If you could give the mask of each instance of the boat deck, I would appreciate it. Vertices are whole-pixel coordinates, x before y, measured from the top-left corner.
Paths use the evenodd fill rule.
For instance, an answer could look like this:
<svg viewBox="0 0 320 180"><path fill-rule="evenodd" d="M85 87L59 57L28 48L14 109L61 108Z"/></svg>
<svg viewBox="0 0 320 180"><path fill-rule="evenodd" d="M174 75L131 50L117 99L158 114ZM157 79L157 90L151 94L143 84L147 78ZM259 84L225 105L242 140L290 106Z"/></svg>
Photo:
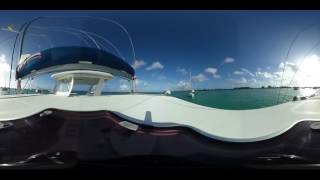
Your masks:
<svg viewBox="0 0 320 180"><path fill-rule="evenodd" d="M211 108L187 102L183 100L169 96L155 95L133 95L128 95L85 96L68 97L51 95L43 95L21 96L18 99L13 96L6 97L4 96L0 97L0 121L15 120L30 116L48 109L55 109L84 112L105 110L114 112L114 113L134 123L151 125L157 127L162 127L181 126L188 127L206 136L219 140L233 142L253 142L268 139L280 135L288 130L297 123L301 121L320 121L320 98L318 97L301 101L290 102L270 107L251 110L226 110Z"/></svg>

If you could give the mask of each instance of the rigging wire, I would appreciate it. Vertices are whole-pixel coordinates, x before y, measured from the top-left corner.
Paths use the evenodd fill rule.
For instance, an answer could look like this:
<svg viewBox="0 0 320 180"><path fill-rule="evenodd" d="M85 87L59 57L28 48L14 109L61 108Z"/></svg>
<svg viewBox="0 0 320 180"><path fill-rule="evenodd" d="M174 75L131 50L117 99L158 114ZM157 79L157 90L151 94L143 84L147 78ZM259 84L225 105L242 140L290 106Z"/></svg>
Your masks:
<svg viewBox="0 0 320 180"><path fill-rule="evenodd" d="M77 29L69 27L59 26L54 26L49 28L53 28L68 29L75 31L79 31L80 30L87 33L87 34L91 34L92 36L96 36L98 38L102 40L111 46L122 59L125 59L121 52L119 50L113 43L106 38L95 33L88 31L82 30L84 29Z"/></svg>
<svg viewBox="0 0 320 180"><path fill-rule="evenodd" d="M85 31L83 30L70 27L61 27L65 29L70 29L81 33L83 34L93 42L98 49L102 49L100 47L93 37L88 34L87 31ZM52 30L50 29L55 27L53 26L54 27L49 27L45 28L47 27L35 26L29 26L32 28L36 28L41 29ZM65 32L70 33L70 32L63 30L59 30ZM79 35L78 38L80 37ZM90 47L89 44L88 46ZM58 25L57 27L59 27Z"/></svg>
<svg viewBox="0 0 320 180"><path fill-rule="evenodd" d="M131 36L127 30L123 25L118 22L114 20L102 17L86 16L46 16L46 18L89 18L99 20L105 21L116 25L117 26L126 34L130 43L131 48L133 55L133 61L137 60L136 59L136 55L133 41Z"/></svg>
<svg viewBox="0 0 320 180"><path fill-rule="evenodd" d="M21 55L24 43L25 35L30 25L36 21L40 19L47 18L58 18L56 17L69 18L75 17L82 18L89 18L101 20L117 25L123 31L124 31L128 38L129 39L133 55L133 61L135 61L136 57L134 48L133 41L129 33L125 27L121 24L114 20L113 20L106 18L97 17L89 16L44 16L41 16L34 18L29 21L28 21L21 25L15 38L11 56L11 62L10 69L12 70L14 56L15 54L15 49L19 38L21 33L20 48L18 52L18 57L21 57ZM95 41L95 45L100 49L100 47L96 42L90 35L89 37L94 43ZM11 85L12 73L10 73L9 87L9 89ZM82 32L86 34L88 33Z"/></svg>
<svg viewBox="0 0 320 180"><path fill-rule="evenodd" d="M78 32L74 33L76 32L72 32L64 30L58 30L60 31L71 34L84 41L84 42L88 47L92 47L91 46L87 40L88 39L86 39L81 36L75 33L79 33ZM43 27L37 26L32 26L30 27L35 28L42 29L51 30L51 29ZM85 35L87 36L86 33Z"/></svg>
<svg viewBox="0 0 320 180"><path fill-rule="evenodd" d="M86 31L88 32L88 33L93 35L101 39L109 44L117 53L122 59L126 59L124 57L119 50L112 42L105 38L95 33Z"/></svg>
<svg viewBox="0 0 320 180"><path fill-rule="evenodd" d="M19 29L17 35L15 37L14 45L12 50L11 59L11 63L10 68L12 71L13 62L15 51L16 46L18 41L19 35L22 33L20 45L20 49L19 52L18 57L21 57L21 55L23 47L24 37L27 30L30 25L34 22L42 18L45 18L41 16L39 17L34 18L29 21L25 22ZM10 73L9 84L9 88L11 88L11 85L12 73Z"/></svg>
<svg viewBox="0 0 320 180"><path fill-rule="evenodd" d="M101 39L112 47L116 52L122 59L125 59L121 52L119 50L112 42L105 38L95 33L88 31L86 31L82 29L78 29L69 27L59 26L54 26L49 28L56 28L60 29L61 32L62 31L66 32L71 33L71 32L65 30L61 30L62 29L67 29L78 32L82 31L83 32L88 33L85 35L90 34L97 37ZM38 26L33 26L31 27L46 29L50 29L48 28ZM111 53L110 49L105 47L106 46L100 45L102 46ZM87 42L87 46L91 47L88 44ZM78 37L82 38L81 36ZM97 43L99 44L98 41Z"/></svg>
<svg viewBox="0 0 320 180"><path fill-rule="evenodd" d="M303 60L299 62L298 67L302 65L302 63L306 62L304 61L306 57L312 53L320 44L320 40L307 52L309 53L306 53L302 59ZM290 81L288 86L290 86L292 83L296 75L299 70L299 68L297 68L297 69L294 73ZM286 94L288 91L287 89Z"/></svg>
<svg viewBox="0 0 320 180"><path fill-rule="evenodd" d="M53 47L53 43L52 43L51 39L50 39L44 34L40 34L30 33L30 35L44 38L48 43L49 41L50 47ZM19 34L21 32L15 31L14 31L7 29L4 28L0 29L1 30L15 33ZM12 38L16 36L15 34L14 36L10 37ZM7 38L5 41L8 40ZM1 41L0 43L2 43Z"/></svg>
<svg viewBox="0 0 320 180"><path fill-rule="evenodd" d="M307 26L301 30L296 34L294 38L291 42L290 44L284 60L284 65L281 77L280 86L282 85L283 77L284 77L284 73L286 68L287 60L291 51L292 48L294 44L300 35L305 31L309 29L314 27L316 25L314 24ZM279 103L279 98L281 89L280 87L278 91L277 104Z"/></svg>

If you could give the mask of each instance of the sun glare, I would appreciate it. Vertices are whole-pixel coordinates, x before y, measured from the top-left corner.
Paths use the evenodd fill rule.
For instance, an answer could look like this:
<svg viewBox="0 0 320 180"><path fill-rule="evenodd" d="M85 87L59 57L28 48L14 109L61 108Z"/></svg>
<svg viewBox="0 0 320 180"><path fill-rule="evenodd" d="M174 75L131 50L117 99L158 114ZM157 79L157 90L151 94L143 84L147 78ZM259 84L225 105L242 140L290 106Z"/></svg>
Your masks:
<svg viewBox="0 0 320 180"><path fill-rule="evenodd" d="M308 86L309 87L320 86L319 79L320 81L320 60L318 55L314 54L313 55L306 57L300 64L299 69L297 75L297 84L302 87Z"/></svg>

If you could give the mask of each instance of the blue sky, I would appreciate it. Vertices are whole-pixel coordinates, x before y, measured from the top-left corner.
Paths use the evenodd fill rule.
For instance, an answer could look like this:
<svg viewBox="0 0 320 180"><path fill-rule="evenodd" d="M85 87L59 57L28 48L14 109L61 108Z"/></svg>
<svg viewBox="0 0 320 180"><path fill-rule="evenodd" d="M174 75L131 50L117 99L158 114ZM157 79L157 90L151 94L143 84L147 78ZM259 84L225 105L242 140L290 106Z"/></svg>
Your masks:
<svg viewBox="0 0 320 180"><path fill-rule="evenodd" d="M310 49L314 47L320 39L320 11L0 11L0 28L5 28L9 25L13 25L16 30L21 24L37 16L79 16L84 15L108 18L116 21L125 26L133 39L136 57L134 60L126 35L116 27L98 20L73 21L69 19L48 19L37 22L31 30L29 34L46 34L56 45L75 44L81 42L70 33L47 30L37 28L49 25L74 27L89 31L105 37L117 46L127 62L135 67L138 80L138 91L161 91L167 89L190 89L189 70L192 74L192 88L229 88L241 86L249 86L258 87L264 85L278 85L283 77L283 85L311 85L319 82L317 71L309 69L315 69L319 65L318 48L309 53ZM13 37L4 43L3 40L15 36L13 32L2 30L0 34L0 86L8 85L10 72L9 67ZM49 43L43 39L30 35L26 40L24 53L33 53L49 47ZM121 80L113 80L106 89L113 87L121 90L128 89L128 84ZM46 76L37 79L36 86L51 87L53 82ZM314 24L298 37L290 52L288 59L285 59L289 46L299 31ZM111 47L105 44L107 49L113 49ZM285 74L282 76L283 68L285 68ZM294 75L297 70L298 75Z"/></svg>

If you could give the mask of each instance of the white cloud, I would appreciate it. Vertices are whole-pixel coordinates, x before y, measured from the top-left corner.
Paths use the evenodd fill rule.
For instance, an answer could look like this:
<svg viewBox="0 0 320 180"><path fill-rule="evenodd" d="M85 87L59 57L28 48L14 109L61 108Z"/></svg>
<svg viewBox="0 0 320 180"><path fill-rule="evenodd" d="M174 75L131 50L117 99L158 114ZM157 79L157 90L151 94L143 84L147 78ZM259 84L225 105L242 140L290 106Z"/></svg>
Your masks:
<svg viewBox="0 0 320 180"><path fill-rule="evenodd" d="M256 76L247 69L243 68L242 67L240 71L237 70L232 73L235 75L242 75L247 74L253 77Z"/></svg>
<svg viewBox="0 0 320 180"><path fill-rule="evenodd" d="M184 68L180 68L179 66L176 70L176 72L181 73L179 74L186 75L187 74L187 70Z"/></svg>
<svg viewBox="0 0 320 180"><path fill-rule="evenodd" d="M202 82L208 80L208 78L204 75L201 73L195 76L192 76L192 80L194 80L196 82Z"/></svg>
<svg viewBox="0 0 320 180"><path fill-rule="evenodd" d="M0 59L0 87L2 87L6 86L6 83L8 83L9 79L7 79L9 76L10 70L10 66L7 62L5 54L1 54Z"/></svg>
<svg viewBox="0 0 320 180"><path fill-rule="evenodd" d="M234 74L239 75L249 75L246 78L242 77L238 79L231 80L231 82L238 84L246 84L246 86L254 87L269 86L267 85L276 86L303 86L301 87L310 86L320 86L320 80L319 82L320 73L319 68L320 70L320 58L316 55L312 55L306 59L296 62L298 63L290 62L280 62L277 69L273 71L270 70L273 69L269 66L262 68L258 67L256 72L253 73L248 70L244 68L240 70L233 72Z"/></svg>
<svg viewBox="0 0 320 180"><path fill-rule="evenodd" d="M141 80L137 79L136 80L136 85L139 86L148 86L148 82L140 79Z"/></svg>
<svg viewBox="0 0 320 180"><path fill-rule="evenodd" d="M258 86L269 86L267 85L275 86L279 86L281 76L282 72L275 72L261 71L261 67L255 74L257 79L255 79L255 85Z"/></svg>
<svg viewBox="0 0 320 180"><path fill-rule="evenodd" d="M295 82L293 79L295 73L298 69L298 67L295 63L289 62L281 62L278 67L277 71L272 72L268 71L262 71L262 68L257 68L257 70L255 73L257 80L256 79L257 84L265 86L269 85L274 86L286 86L290 85L292 86ZM264 68L268 70L272 69L269 67ZM295 79L297 78L296 76ZM285 71L284 69L285 67Z"/></svg>
<svg viewBox="0 0 320 180"><path fill-rule="evenodd" d="M253 77L250 81L254 83L256 83L258 81L254 78Z"/></svg>
<svg viewBox="0 0 320 180"><path fill-rule="evenodd" d="M129 81L124 79L119 79L119 86L118 86L120 91L126 91L131 89L131 85Z"/></svg>
<svg viewBox="0 0 320 180"><path fill-rule="evenodd" d="M250 75L250 76L254 76L255 75L248 70L244 68L241 68L242 71Z"/></svg>
<svg viewBox="0 0 320 180"><path fill-rule="evenodd" d="M157 62L152 63L152 65L147 67L146 70L149 70L147 71L152 70L159 69L163 69L164 67L161 63L157 61Z"/></svg>
<svg viewBox="0 0 320 180"><path fill-rule="evenodd" d="M246 84L248 82L246 78L242 77L238 80L237 79L237 83L242 84Z"/></svg>
<svg viewBox="0 0 320 180"><path fill-rule="evenodd" d="M191 86L190 82L182 80L180 81L179 81L177 85L179 89L183 89L186 90L191 88Z"/></svg>
<svg viewBox="0 0 320 180"><path fill-rule="evenodd" d="M245 75L249 75L245 78L235 79L228 79L232 82L238 84L245 84L251 87L258 87L271 85L272 86L292 86L295 84L302 84L298 82L305 82L308 80L307 79L311 82L311 78L304 78L303 80L302 75L302 67L303 66L299 65L299 69L296 63L290 62L280 62L276 71L271 71L271 67L269 66L262 68L258 67L256 72L251 72L247 69L246 68L242 68L239 70L233 72L233 74L241 76ZM319 68L313 68L307 67L309 68L304 68L307 69L309 73L311 68L312 69L317 69L318 72L319 70L319 75L320 77L320 73ZM312 60L314 65L312 66L317 66L316 59L317 58L312 58L315 60ZM320 57L318 63L320 68ZM304 84L312 84L310 83L303 83ZM320 85L320 83L318 80L318 84ZM316 73L310 73L313 74L318 74ZM306 74L306 72L303 73L304 74ZM299 75L298 75L300 72L301 74ZM309 63L311 62L310 60ZM285 71L284 69L285 66ZM296 73L297 75L295 76ZM304 85L307 86L309 85Z"/></svg>
<svg viewBox="0 0 320 180"><path fill-rule="evenodd" d="M220 75L216 74L215 75L214 73L213 78L217 79L221 77Z"/></svg>
<svg viewBox="0 0 320 180"><path fill-rule="evenodd" d="M267 72L265 72L257 71L256 74L257 77L261 77L269 79L272 78L273 78L277 75Z"/></svg>
<svg viewBox="0 0 320 180"><path fill-rule="evenodd" d="M205 72L211 75L212 75L212 77L216 79L221 77L221 76L217 74L218 70L217 68L209 67L205 69Z"/></svg>
<svg viewBox="0 0 320 180"><path fill-rule="evenodd" d="M129 88L130 87L126 84L121 84L120 86L120 90L128 90Z"/></svg>
<svg viewBox="0 0 320 180"><path fill-rule="evenodd" d="M245 73L241 71L234 71L233 74L238 75L243 75Z"/></svg>
<svg viewBox="0 0 320 180"><path fill-rule="evenodd" d="M283 62L282 61L279 65L279 69L282 70L285 68L286 68L285 71L288 70L289 67L292 71L297 71L298 70L298 66L294 63L286 61L285 63Z"/></svg>
<svg viewBox="0 0 320 180"><path fill-rule="evenodd" d="M133 64L132 65L133 68L136 69L137 69L145 65L147 65L145 64L147 63L142 60L135 60Z"/></svg>
<svg viewBox="0 0 320 180"><path fill-rule="evenodd" d="M226 57L223 62L222 64L226 64L235 62L235 59L231 57Z"/></svg>
<svg viewBox="0 0 320 180"><path fill-rule="evenodd" d="M213 75L217 73L217 68L216 68L209 67L205 69L205 72L209 74Z"/></svg>
<svg viewBox="0 0 320 180"><path fill-rule="evenodd" d="M246 78L242 77L238 79L234 79L230 78L226 80L229 81L233 83L240 84L247 84L248 82L248 80Z"/></svg>

